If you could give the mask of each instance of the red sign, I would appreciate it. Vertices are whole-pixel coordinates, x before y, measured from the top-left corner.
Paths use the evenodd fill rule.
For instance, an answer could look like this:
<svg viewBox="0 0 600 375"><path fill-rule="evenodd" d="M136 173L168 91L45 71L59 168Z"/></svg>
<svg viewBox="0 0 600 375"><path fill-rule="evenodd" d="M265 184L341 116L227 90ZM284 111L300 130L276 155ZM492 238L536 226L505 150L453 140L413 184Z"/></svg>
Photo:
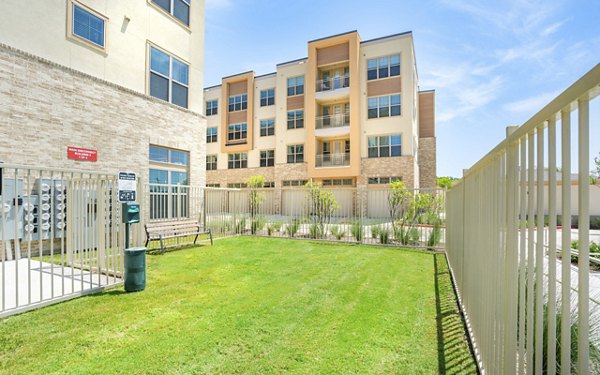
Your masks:
<svg viewBox="0 0 600 375"><path fill-rule="evenodd" d="M67 153L68 159L75 160L84 161L97 162L97 150L68 146Z"/></svg>

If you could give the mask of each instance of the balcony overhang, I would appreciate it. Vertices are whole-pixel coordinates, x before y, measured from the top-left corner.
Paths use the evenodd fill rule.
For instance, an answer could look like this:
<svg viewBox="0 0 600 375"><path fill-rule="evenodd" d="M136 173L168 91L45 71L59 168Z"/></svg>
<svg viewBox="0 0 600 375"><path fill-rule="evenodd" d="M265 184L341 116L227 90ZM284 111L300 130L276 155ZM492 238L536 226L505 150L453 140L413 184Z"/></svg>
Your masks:
<svg viewBox="0 0 600 375"><path fill-rule="evenodd" d="M315 96L315 100L319 103L348 99L350 94L350 90L349 86L344 88L341 88L333 90L320 91L316 92Z"/></svg>
<svg viewBox="0 0 600 375"><path fill-rule="evenodd" d="M340 126L342 127L325 128L315 129L315 136L318 138L326 138L343 136L351 134L350 133L350 126Z"/></svg>

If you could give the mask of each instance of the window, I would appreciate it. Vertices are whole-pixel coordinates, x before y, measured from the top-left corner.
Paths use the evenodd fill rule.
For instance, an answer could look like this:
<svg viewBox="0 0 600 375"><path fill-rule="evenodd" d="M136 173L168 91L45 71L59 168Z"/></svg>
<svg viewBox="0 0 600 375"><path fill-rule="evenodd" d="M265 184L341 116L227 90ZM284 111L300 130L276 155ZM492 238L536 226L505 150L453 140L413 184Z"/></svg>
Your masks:
<svg viewBox="0 0 600 375"><path fill-rule="evenodd" d="M149 148L149 157L150 161L156 162L167 163L185 166L189 166L189 152L170 149L158 146L150 145Z"/></svg>
<svg viewBox="0 0 600 375"><path fill-rule="evenodd" d="M207 183L206 186L208 188L220 188L220 184L218 183Z"/></svg>
<svg viewBox="0 0 600 375"><path fill-rule="evenodd" d="M87 10L80 6L73 3L72 14L72 23L71 28L72 34L85 40L100 48L105 48L105 19L102 18Z"/></svg>
<svg viewBox="0 0 600 375"><path fill-rule="evenodd" d="M304 146L302 145L289 145L291 146L287 146L287 163L300 163L304 162Z"/></svg>
<svg viewBox="0 0 600 375"><path fill-rule="evenodd" d="M368 184L387 184L391 183L395 181L400 181L403 179L400 177L371 177L369 178L368 179Z"/></svg>
<svg viewBox="0 0 600 375"><path fill-rule="evenodd" d="M236 141L242 141L246 140L247 136L247 124L245 123L240 123L238 124L232 124L228 125L228 142L238 143L240 143Z"/></svg>
<svg viewBox="0 0 600 375"><path fill-rule="evenodd" d="M368 118L379 118L393 116L399 116L401 113L401 97L399 93L397 95L374 97L368 98Z"/></svg>
<svg viewBox="0 0 600 375"><path fill-rule="evenodd" d="M262 90L260 92L260 106L262 107L267 106L274 105L275 98L274 95L275 90L273 87L272 89Z"/></svg>
<svg viewBox="0 0 600 375"><path fill-rule="evenodd" d="M303 110L299 110L295 111L288 111L287 114L287 129L296 129L303 128L304 126L303 116L304 112Z"/></svg>
<svg viewBox="0 0 600 375"><path fill-rule="evenodd" d="M273 136L275 133L275 123L274 119L268 119L264 120L260 120L260 136L262 137L269 136Z"/></svg>
<svg viewBox="0 0 600 375"><path fill-rule="evenodd" d="M353 186L353 180L351 179L331 179L329 180L323 180L322 183L323 186Z"/></svg>
<svg viewBox="0 0 600 375"><path fill-rule="evenodd" d="M390 157L401 156L401 135L391 135L389 136L384 136L368 137L368 157L371 158L386 157Z"/></svg>
<svg viewBox="0 0 600 375"><path fill-rule="evenodd" d="M273 182L265 182L263 187L266 188L273 188L275 187L275 183Z"/></svg>
<svg viewBox="0 0 600 375"><path fill-rule="evenodd" d="M298 76L300 77L288 78L287 81L287 96L291 96L300 95L304 93L304 76Z"/></svg>
<svg viewBox="0 0 600 375"><path fill-rule="evenodd" d="M176 18L180 21L187 26L189 26L190 6L191 0L152 0L152 2Z"/></svg>
<svg viewBox="0 0 600 375"><path fill-rule="evenodd" d="M300 186L304 186L309 181L305 180L287 180L283 181L283 186L285 187Z"/></svg>
<svg viewBox="0 0 600 375"><path fill-rule="evenodd" d="M149 169L149 178L150 184L188 185L188 172L173 171L157 169Z"/></svg>
<svg viewBox="0 0 600 375"><path fill-rule="evenodd" d="M210 127L212 128L207 128L207 137L206 142L209 143L216 143L218 140L218 135L217 137L218 131L217 127Z"/></svg>
<svg viewBox="0 0 600 375"><path fill-rule="evenodd" d="M396 54L390 56L382 57L375 59L369 59L367 63L368 67L368 71L367 76L368 80L371 80L395 76L400 76L400 54Z"/></svg>
<svg viewBox="0 0 600 375"><path fill-rule="evenodd" d="M212 100L206 102L206 116L218 115L218 100Z"/></svg>
<svg viewBox="0 0 600 375"><path fill-rule="evenodd" d="M229 112L239 111L248 109L247 108L247 94L243 94L239 95L231 96L229 98L229 104L228 108Z"/></svg>
<svg viewBox="0 0 600 375"><path fill-rule="evenodd" d="M157 98L167 101L185 108L188 108L188 82L189 66L181 61L158 49L152 46L150 48L150 95Z"/></svg>
<svg viewBox="0 0 600 375"><path fill-rule="evenodd" d="M217 155L207 155L206 160L206 170L217 170Z"/></svg>
<svg viewBox="0 0 600 375"><path fill-rule="evenodd" d="M274 150L264 150L260 151L260 167L270 167L274 166Z"/></svg>
<svg viewBox="0 0 600 375"><path fill-rule="evenodd" d="M247 184L245 183L228 183L227 186L229 188L238 188L238 189L242 188L246 188L247 186Z"/></svg>
<svg viewBox="0 0 600 375"><path fill-rule="evenodd" d="M232 154L228 154L228 169L236 169L247 168L247 153L236 153Z"/></svg>

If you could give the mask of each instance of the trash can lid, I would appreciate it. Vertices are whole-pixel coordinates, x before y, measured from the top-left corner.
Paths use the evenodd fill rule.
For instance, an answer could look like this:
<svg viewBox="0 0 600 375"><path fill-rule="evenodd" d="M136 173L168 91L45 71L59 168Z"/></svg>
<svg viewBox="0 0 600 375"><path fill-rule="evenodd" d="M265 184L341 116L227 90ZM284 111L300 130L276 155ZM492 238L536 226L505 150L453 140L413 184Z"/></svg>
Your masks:
<svg viewBox="0 0 600 375"><path fill-rule="evenodd" d="M131 247L133 248L129 248L125 249L125 252L130 253L137 253L146 252L146 247Z"/></svg>

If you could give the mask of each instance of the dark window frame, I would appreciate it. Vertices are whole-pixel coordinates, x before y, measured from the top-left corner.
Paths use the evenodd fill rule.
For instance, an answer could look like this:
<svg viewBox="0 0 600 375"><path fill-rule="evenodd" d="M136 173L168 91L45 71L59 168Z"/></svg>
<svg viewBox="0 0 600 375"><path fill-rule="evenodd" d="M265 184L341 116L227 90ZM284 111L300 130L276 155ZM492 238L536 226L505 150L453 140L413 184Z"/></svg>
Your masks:
<svg viewBox="0 0 600 375"><path fill-rule="evenodd" d="M292 145L288 145L287 148L287 163L290 164L303 163L304 161L304 144L296 144Z"/></svg>
<svg viewBox="0 0 600 375"><path fill-rule="evenodd" d="M304 127L304 110L303 109L299 110L292 110L287 112L287 128L288 130L305 128Z"/></svg>
<svg viewBox="0 0 600 375"><path fill-rule="evenodd" d="M275 104L275 88L269 88L271 89L261 90L260 93L260 105L261 107L270 106Z"/></svg>
<svg viewBox="0 0 600 375"><path fill-rule="evenodd" d="M206 133L206 142L209 143L217 143L218 141L218 127L208 127Z"/></svg>
<svg viewBox="0 0 600 375"><path fill-rule="evenodd" d="M274 151L273 149L269 150L261 150L260 153L260 167L273 167L275 158Z"/></svg>

